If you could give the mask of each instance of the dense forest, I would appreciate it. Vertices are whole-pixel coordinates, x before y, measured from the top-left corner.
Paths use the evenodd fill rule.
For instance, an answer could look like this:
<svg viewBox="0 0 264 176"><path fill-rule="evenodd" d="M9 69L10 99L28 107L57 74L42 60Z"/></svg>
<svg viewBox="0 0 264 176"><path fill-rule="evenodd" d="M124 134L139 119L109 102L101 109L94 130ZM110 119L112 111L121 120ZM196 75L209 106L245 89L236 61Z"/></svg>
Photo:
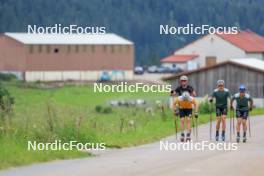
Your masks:
<svg viewBox="0 0 264 176"><path fill-rule="evenodd" d="M27 31L27 25L51 26L55 24L61 24L65 26L73 24L81 26L106 26L106 31L116 33L125 37L133 41L136 46L136 58L137 64L151 64L158 63L160 58L170 54L176 49L200 36L194 35L159 35L159 25L185 26L187 24L201 25L206 24L214 26L236 26L242 29L250 29L260 34L264 35L264 0L66 0L0 0L0 32L15 31L23 32Z"/></svg>

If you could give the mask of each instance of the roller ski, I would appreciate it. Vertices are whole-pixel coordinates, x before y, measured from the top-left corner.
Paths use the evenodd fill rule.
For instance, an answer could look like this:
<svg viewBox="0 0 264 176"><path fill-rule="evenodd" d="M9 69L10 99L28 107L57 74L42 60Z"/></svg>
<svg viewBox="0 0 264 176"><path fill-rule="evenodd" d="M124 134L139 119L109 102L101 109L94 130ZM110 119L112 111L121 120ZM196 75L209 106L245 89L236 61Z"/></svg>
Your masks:
<svg viewBox="0 0 264 176"><path fill-rule="evenodd" d="M191 134L189 133L187 133L186 140L186 142L190 142L191 140Z"/></svg>
<svg viewBox="0 0 264 176"><path fill-rule="evenodd" d="M185 142L185 134L183 133L181 133L180 141L183 142Z"/></svg>

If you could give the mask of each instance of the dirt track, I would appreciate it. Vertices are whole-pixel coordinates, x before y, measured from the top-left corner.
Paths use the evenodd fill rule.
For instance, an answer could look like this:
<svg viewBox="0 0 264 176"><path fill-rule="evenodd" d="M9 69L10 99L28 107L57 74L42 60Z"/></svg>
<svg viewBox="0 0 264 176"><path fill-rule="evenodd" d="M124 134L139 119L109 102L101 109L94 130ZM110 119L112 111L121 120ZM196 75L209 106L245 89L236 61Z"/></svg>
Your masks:
<svg viewBox="0 0 264 176"><path fill-rule="evenodd" d="M158 176L162 175L167 176L194 176L223 176L221 175L230 176L249 176L263 176L264 174L263 168L264 158L264 117L259 116L251 119L252 136L246 144L240 143L237 151L180 151L160 151L160 142L145 145L126 149L106 151L98 154L98 156L89 158L63 161L56 161L47 163L15 168L0 172L0 176L84 176L92 175L101 176L111 176L130 176L135 175L144 176L149 175L154 176ZM208 140L209 136L209 124L200 126L199 131L199 141ZM163 140L164 141L175 142L175 136L170 137ZM227 133L227 142L229 142L229 133ZM227 123L229 129L229 120Z"/></svg>

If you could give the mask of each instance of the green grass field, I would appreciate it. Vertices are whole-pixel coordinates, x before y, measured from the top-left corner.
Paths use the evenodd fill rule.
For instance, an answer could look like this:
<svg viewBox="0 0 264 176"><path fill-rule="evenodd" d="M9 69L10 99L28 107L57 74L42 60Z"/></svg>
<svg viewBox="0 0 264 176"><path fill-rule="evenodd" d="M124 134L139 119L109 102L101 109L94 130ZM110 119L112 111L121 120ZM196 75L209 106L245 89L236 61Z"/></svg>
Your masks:
<svg viewBox="0 0 264 176"><path fill-rule="evenodd" d="M80 152L76 150L70 151L27 151L27 141L52 142L57 139L67 142L71 140L76 140L83 143L92 142L105 142L108 147L124 147L142 144L154 141L174 133L174 125L171 111L166 107L168 98L166 93L94 93L92 85L81 85L77 86L71 85L66 85L61 87L45 88L41 88L38 83L26 84L15 82L3 83L3 85L15 99L15 104L13 113L0 122L0 169L33 163L59 159L82 157L86 157L91 154L84 152ZM108 101L113 100L133 100L141 98L147 100L147 105L143 107L115 107L111 108L111 112L103 113L96 112L95 107L98 106L109 109ZM206 123L209 119L209 115L201 115L199 118L199 123ZM155 104L156 100L161 101L165 106L165 113L162 112L160 107ZM253 112L255 114L264 114L264 109L258 109ZM145 111L151 108L152 112ZM134 125L130 125L132 121Z"/></svg>

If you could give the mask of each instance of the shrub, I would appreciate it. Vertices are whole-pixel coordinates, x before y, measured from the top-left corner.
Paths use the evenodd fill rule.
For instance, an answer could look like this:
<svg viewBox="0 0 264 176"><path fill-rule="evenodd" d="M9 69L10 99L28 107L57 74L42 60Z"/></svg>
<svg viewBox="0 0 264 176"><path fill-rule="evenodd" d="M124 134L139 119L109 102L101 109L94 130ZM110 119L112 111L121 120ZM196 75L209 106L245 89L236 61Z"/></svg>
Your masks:
<svg viewBox="0 0 264 176"><path fill-rule="evenodd" d="M102 112L106 114L112 113L112 108L110 107L105 107Z"/></svg>
<svg viewBox="0 0 264 176"><path fill-rule="evenodd" d="M11 73L0 73L0 80L5 81L9 81L17 78L16 75L15 75Z"/></svg>
<svg viewBox="0 0 264 176"><path fill-rule="evenodd" d="M95 110L97 113L101 113L103 108L102 106L98 105L96 107L95 105Z"/></svg>
<svg viewBox="0 0 264 176"><path fill-rule="evenodd" d="M41 88L40 83L41 82L36 81L34 82L23 82L18 85L18 86L22 88L35 89L40 89Z"/></svg>
<svg viewBox="0 0 264 176"><path fill-rule="evenodd" d="M12 106L14 103L14 99L5 88L1 87L1 84L0 86L0 107L1 111L6 112L10 112L12 110Z"/></svg>
<svg viewBox="0 0 264 176"><path fill-rule="evenodd" d="M96 105L98 106L95 106L95 111L98 113L102 113L107 114L112 113L112 108L110 107L104 107L100 105Z"/></svg>
<svg viewBox="0 0 264 176"><path fill-rule="evenodd" d="M208 114L213 111L214 111L215 107L215 105L216 104L212 103L209 102L207 96L206 98L202 100L199 104L199 112L202 114Z"/></svg>

